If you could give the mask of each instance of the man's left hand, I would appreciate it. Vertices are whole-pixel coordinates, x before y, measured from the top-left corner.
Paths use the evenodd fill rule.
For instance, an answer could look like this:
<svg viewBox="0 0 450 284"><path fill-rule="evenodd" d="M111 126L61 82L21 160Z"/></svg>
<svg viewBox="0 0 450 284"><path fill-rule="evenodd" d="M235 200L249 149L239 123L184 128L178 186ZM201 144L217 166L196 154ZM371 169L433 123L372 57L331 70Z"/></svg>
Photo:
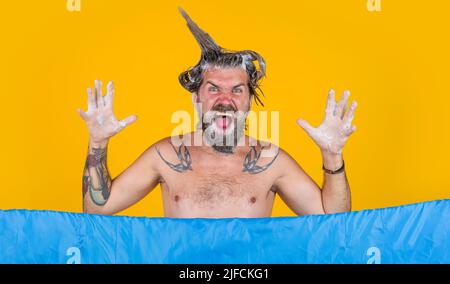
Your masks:
<svg viewBox="0 0 450 284"><path fill-rule="evenodd" d="M326 114L324 119L318 127L314 128L309 123L302 119L298 119L297 122L307 133L320 148L323 153L335 154L340 155L346 142L351 134L356 131L356 126L351 124L354 117L354 112L357 105L356 101L353 101L347 113L346 114L347 103L350 92L345 90L338 104L336 103L334 90L329 90L328 99L326 109Z"/></svg>

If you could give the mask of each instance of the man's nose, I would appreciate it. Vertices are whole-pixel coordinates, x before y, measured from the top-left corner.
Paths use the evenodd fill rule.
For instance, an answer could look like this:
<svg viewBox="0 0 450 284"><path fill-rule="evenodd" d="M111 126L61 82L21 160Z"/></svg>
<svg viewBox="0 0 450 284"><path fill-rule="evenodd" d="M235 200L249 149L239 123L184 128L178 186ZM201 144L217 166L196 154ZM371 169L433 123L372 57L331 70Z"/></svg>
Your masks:
<svg viewBox="0 0 450 284"><path fill-rule="evenodd" d="M232 95L230 91L222 91L220 95L218 101L218 102L226 105L227 104L231 104L232 102Z"/></svg>

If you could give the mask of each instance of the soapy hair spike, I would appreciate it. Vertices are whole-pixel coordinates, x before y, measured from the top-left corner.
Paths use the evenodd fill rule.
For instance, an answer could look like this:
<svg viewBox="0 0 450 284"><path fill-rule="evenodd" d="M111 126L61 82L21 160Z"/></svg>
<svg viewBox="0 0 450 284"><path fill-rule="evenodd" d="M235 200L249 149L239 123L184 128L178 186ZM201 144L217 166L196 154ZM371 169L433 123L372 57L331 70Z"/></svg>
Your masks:
<svg viewBox="0 0 450 284"><path fill-rule="evenodd" d="M200 28L180 6L178 9L185 20L189 29L199 45L201 49L201 57L198 64L179 74L179 82L185 89L192 93L197 92L201 85L203 78L203 73L206 69L211 67L228 68L242 68L247 72L248 78L248 86L250 91L250 95L253 96L257 104L263 105L260 96L264 94L260 87L259 81L266 76L266 63L262 56L256 52L249 50L237 51L233 51L222 48L213 40L211 36ZM254 62L258 62L257 67Z"/></svg>

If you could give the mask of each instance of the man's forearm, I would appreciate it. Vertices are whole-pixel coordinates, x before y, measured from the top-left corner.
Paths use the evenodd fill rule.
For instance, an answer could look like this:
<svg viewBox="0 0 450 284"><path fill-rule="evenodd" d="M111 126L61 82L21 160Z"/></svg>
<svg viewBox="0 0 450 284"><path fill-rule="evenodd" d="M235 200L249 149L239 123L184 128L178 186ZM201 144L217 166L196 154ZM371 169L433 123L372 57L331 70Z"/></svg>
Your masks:
<svg viewBox="0 0 450 284"><path fill-rule="evenodd" d="M109 197L112 183L107 167L107 142L101 143L95 143L89 142L88 153L85 165L83 180L83 211L92 211L88 209L95 207L94 205L99 206L105 205Z"/></svg>
<svg viewBox="0 0 450 284"><path fill-rule="evenodd" d="M335 174L331 174L324 172L324 182L322 190L322 198L324 209L327 214L331 213L346 212L351 211L351 197L349 185L347 180L345 171ZM326 152L322 152L323 162L325 168L334 171L340 168L343 164L343 159L342 154L331 154Z"/></svg>

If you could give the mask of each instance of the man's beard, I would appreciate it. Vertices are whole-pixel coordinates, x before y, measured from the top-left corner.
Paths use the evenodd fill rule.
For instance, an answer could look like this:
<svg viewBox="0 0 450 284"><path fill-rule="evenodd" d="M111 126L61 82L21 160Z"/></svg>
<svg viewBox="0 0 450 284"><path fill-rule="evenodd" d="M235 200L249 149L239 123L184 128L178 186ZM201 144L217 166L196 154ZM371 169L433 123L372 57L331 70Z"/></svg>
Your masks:
<svg viewBox="0 0 450 284"><path fill-rule="evenodd" d="M208 144L212 146L217 152L229 154L233 153L238 143L245 133L245 122L247 114L237 110L231 105L226 105L220 104L215 106L209 111L203 115L201 123L203 132L203 136ZM223 124L227 124L226 129L220 128L216 125L216 119L223 120ZM220 122L217 124L221 125Z"/></svg>

